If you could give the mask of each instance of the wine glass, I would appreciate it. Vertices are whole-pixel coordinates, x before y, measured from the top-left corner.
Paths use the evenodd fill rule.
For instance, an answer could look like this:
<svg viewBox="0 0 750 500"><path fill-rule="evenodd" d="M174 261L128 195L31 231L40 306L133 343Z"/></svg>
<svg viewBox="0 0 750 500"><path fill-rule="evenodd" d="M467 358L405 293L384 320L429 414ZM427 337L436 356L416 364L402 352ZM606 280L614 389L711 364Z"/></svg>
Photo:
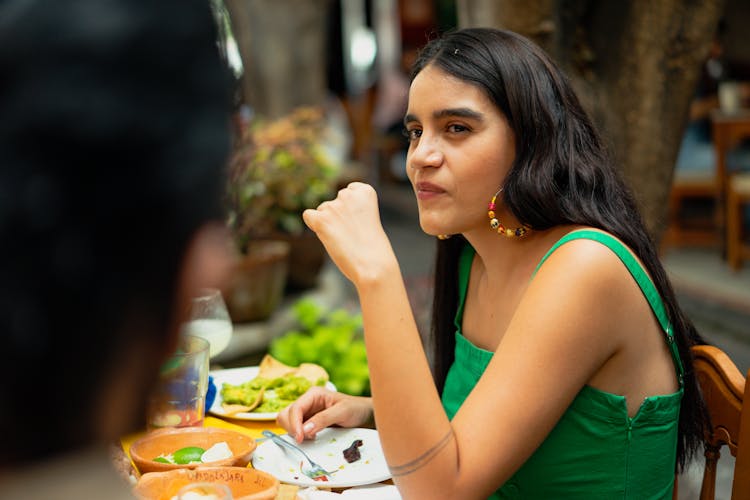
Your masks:
<svg viewBox="0 0 750 500"><path fill-rule="evenodd" d="M213 358L224 350L228 345L232 337L233 327L226 305L219 289L202 289L198 295L192 298L190 318L183 326L183 334L199 336L210 343L209 357Z"/></svg>

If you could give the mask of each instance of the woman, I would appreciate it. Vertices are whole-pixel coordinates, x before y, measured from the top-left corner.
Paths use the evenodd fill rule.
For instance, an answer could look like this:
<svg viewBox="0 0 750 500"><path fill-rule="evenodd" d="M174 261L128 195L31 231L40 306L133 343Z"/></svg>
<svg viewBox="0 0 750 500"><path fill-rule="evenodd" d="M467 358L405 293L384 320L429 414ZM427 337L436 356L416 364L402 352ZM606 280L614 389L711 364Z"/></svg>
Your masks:
<svg viewBox="0 0 750 500"><path fill-rule="evenodd" d="M606 157L596 132L563 75L540 49L515 33L490 29L466 29L429 43L415 63L405 124L410 142L406 168L418 200L421 229L438 237L433 323L435 347L434 381L420 341L394 253L380 223L375 191L368 185L353 182L334 199L304 213L305 223L318 234L335 263L357 288L362 308L373 395L371 400L314 390L280 415L279 422L301 441L327 425L360 426L374 415L394 481L405 498L671 498L675 469L683 465L702 440L703 413L688 348L699 339L678 305L631 195Z"/></svg>

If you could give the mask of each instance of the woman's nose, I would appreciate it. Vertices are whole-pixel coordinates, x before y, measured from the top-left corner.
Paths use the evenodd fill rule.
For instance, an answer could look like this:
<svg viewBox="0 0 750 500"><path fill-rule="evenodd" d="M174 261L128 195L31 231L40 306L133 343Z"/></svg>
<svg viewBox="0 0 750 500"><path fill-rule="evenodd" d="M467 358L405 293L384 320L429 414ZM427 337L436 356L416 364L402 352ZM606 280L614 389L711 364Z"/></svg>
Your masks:
<svg viewBox="0 0 750 500"><path fill-rule="evenodd" d="M424 134L415 145L414 143L407 154L407 166L416 169L420 168L437 167L441 166L444 160L443 154L436 141L432 140Z"/></svg>

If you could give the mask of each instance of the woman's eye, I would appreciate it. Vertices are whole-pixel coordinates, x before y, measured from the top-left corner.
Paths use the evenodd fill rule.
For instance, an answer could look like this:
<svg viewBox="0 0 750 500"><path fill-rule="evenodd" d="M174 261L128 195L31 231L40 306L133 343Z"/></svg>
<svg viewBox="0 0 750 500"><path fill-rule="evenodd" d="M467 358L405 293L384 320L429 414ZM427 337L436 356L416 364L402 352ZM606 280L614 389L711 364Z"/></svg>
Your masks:
<svg viewBox="0 0 750 500"><path fill-rule="evenodd" d="M468 127L463 126L463 125L456 124L452 124L447 127L448 132L455 133L460 133L464 132L469 131Z"/></svg>
<svg viewBox="0 0 750 500"><path fill-rule="evenodd" d="M405 129L404 128L403 133L407 138L409 141L413 141L418 139L422 134L422 130L420 129Z"/></svg>

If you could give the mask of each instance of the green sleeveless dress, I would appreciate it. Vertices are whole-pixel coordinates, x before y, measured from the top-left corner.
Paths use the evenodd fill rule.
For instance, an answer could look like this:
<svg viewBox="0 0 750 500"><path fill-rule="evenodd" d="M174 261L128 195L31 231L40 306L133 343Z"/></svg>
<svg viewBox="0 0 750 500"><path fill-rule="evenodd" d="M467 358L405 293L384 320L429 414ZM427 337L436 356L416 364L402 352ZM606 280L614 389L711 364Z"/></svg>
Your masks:
<svg viewBox="0 0 750 500"><path fill-rule="evenodd" d="M620 258L642 290L662 328L671 350L680 385L677 393L647 397L634 417L628 417L625 397L584 386L543 443L505 484L489 498L500 499L671 499L675 470L680 405L683 394L682 381L683 368L661 298L644 269L620 242L610 235L598 231L578 230L565 235L546 254L535 270L562 244L575 239L588 239L597 241L608 247ZM455 319L456 329L455 361L448 372L441 401L448 416L452 419L485 370L494 353L475 346L461 334L461 327L464 304L474 250L468 244L461 255L459 263L459 305Z"/></svg>

